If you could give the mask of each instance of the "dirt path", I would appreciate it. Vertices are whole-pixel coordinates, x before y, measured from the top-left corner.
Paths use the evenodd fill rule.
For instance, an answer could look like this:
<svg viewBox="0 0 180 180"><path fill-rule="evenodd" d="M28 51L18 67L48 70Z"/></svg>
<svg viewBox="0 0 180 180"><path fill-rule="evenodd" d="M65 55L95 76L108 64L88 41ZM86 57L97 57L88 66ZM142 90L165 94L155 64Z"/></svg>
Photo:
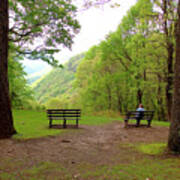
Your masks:
<svg viewBox="0 0 180 180"><path fill-rule="evenodd" d="M79 163L86 162L98 164L112 163L112 157L116 157L120 152L123 158L123 152L126 153L126 148L120 148L119 144L138 143L166 142L168 135L168 127L156 127L148 128L144 127L136 128L129 128L125 129L122 123L118 122L114 122L108 125L96 126L92 126L82 125L79 129L66 132L58 136L51 136L43 138L22 141L12 140L0 140L0 159L9 158L13 159L17 161L26 161L26 165L30 167L35 164L41 162L49 161L53 162L57 162L67 166Z"/></svg>

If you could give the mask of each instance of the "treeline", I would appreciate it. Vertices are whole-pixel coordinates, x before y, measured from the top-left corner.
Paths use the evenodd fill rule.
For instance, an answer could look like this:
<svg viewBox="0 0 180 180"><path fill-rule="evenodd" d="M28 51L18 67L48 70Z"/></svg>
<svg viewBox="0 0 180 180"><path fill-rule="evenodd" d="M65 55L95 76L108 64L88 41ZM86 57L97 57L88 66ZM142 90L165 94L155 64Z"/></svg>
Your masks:
<svg viewBox="0 0 180 180"><path fill-rule="evenodd" d="M79 95L79 105L86 111L90 112L111 110L123 113L128 110L132 110L136 108L139 103L143 103L146 110L155 110L156 114L156 119L161 120L170 120L171 115L172 95L172 91L174 66L175 48L174 34L175 20L177 17L177 5L175 1L154 1L154 4L149 0L139 0L128 12L115 32L111 33L97 46L92 47L86 54L85 57L79 66L76 75L76 85Z"/></svg>

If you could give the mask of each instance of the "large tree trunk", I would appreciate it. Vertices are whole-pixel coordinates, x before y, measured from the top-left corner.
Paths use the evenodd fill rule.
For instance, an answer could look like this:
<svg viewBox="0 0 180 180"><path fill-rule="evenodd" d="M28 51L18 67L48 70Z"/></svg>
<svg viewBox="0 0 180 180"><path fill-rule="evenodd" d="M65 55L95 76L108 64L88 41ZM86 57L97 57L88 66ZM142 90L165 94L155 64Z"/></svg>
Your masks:
<svg viewBox="0 0 180 180"><path fill-rule="evenodd" d="M16 132L13 125L13 121L11 107L9 95L8 75L8 30L9 26L8 17L8 0L1 0L0 7L0 138L5 138L10 137Z"/></svg>
<svg viewBox="0 0 180 180"><path fill-rule="evenodd" d="M171 120L171 116L172 102L172 98L173 80L173 62L174 46L172 38L174 37L174 33L172 29L171 31L168 25L168 24L172 24L174 22L170 22L170 20L166 17L168 17L170 12L169 13L168 9L170 5L170 4L168 0L163 0L163 4L162 8L164 17L163 18L163 27L165 35L166 41L167 55L168 53L167 62L167 78L166 83L167 81L166 90L166 96L167 114L167 118L170 122Z"/></svg>
<svg viewBox="0 0 180 180"><path fill-rule="evenodd" d="M167 64L168 68L167 66L168 72L167 82L166 89L166 95L167 111L167 117L169 121L171 121L171 117L172 101L172 97L173 81L173 59L174 47L173 43L167 42L167 47L168 55Z"/></svg>
<svg viewBox="0 0 180 180"><path fill-rule="evenodd" d="M162 77L160 74L157 75L158 79L158 83L157 98L157 102L158 106L157 113L157 117L159 121L166 121L167 119L166 120L166 115L163 103L163 99L162 94L163 94L161 84L163 82Z"/></svg>
<svg viewBox="0 0 180 180"><path fill-rule="evenodd" d="M174 87L173 101L172 110L172 118L169 134L168 144L168 148L172 151L180 153L180 0L179 0L178 5L178 17L176 25L176 31L175 35L176 39L176 55L175 68Z"/></svg>
<svg viewBox="0 0 180 180"><path fill-rule="evenodd" d="M137 99L138 105L142 103L142 99L143 93L140 88L139 90L138 88L137 95Z"/></svg>

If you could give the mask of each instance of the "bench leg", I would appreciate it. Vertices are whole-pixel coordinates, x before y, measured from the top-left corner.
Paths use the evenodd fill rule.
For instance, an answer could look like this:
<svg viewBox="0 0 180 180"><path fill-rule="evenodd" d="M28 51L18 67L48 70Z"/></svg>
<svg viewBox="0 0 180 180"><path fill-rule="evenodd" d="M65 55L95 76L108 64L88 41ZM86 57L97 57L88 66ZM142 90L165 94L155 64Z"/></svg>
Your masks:
<svg viewBox="0 0 180 180"><path fill-rule="evenodd" d="M52 119L50 119L49 122L49 128L53 127L52 126Z"/></svg>
<svg viewBox="0 0 180 180"><path fill-rule="evenodd" d="M66 119L64 119L63 124L63 128L67 128L66 123Z"/></svg>
<svg viewBox="0 0 180 180"><path fill-rule="evenodd" d="M127 128L128 126L128 120L126 120L128 119L124 120L125 126L123 127Z"/></svg>
<svg viewBox="0 0 180 180"><path fill-rule="evenodd" d="M148 120L148 123L147 127L151 127L151 120Z"/></svg>
<svg viewBox="0 0 180 180"><path fill-rule="evenodd" d="M140 119L139 118L135 119L137 120L136 127L139 127L140 123Z"/></svg>
<svg viewBox="0 0 180 180"><path fill-rule="evenodd" d="M78 118L76 121L76 128L78 128Z"/></svg>

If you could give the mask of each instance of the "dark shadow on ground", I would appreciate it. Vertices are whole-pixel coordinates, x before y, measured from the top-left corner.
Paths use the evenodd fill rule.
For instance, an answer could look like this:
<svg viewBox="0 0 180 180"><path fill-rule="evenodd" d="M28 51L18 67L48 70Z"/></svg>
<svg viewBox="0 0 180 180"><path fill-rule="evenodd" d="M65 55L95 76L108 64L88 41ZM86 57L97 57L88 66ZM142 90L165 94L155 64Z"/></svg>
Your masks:
<svg viewBox="0 0 180 180"><path fill-rule="evenodd" d="M63 127L63 125L51 125L53 126L49 129L80 129L80 127L78 127L75 125L66 125L66 128Z"/></svg>
<svg viewBox="0 0 180 180"><path fill-rule="evenodd" d="M124 128L152 128L147 125L145 124L142 124L138 126L135 124L129 124Z"/></svg>

